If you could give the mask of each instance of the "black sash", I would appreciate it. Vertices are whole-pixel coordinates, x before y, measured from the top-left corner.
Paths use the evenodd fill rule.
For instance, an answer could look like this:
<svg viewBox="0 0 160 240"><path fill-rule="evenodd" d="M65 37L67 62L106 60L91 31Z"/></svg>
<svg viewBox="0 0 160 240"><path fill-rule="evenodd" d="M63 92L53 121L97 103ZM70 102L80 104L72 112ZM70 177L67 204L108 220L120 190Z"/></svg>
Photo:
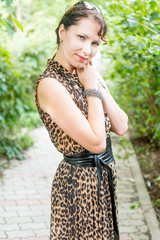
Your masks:
<svg viewBox="0 0 160 240"><path fill-rule="evenodd" d="M112 161L114 161L113 152L112 154L111 140L109 134L106 139L106 150L102 153L98 154L94 154L86 150L81 153L69 156L63 155L64 159L64 161L75 166L80 167L97 167L98 183L98 203L96 204L99 204L100 193L101 175L101 164L106 166L105 167L108 169L108 178L109 188L111 199L112 208L113 220L114 228L115 240L119 240L119 232L117 223L116 212L114 197L114 188L113 184L112 171L110 167L107 165Z"/></svg>

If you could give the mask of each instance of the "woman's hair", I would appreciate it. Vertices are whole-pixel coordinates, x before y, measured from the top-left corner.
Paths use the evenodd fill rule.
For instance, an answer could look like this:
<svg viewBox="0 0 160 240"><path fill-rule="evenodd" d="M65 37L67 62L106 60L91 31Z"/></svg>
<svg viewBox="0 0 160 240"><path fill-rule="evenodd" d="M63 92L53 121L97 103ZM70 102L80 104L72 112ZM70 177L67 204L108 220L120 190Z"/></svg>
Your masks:
<svg viewBox="0 0 160 240"><path fill-rule="evenodd" d="M58 47L60 43L59 34L59 28L61 24L63 24L65 29L68 29L70 26L75 25L83 18L89 18L94 20L98 23L101 25L99 26L101 26L99 31L98 34L101 38L105 45L107 42L105 38L105 36L107 32L107 26L105 21L101 13L101 10L95 6L93 4L86 1L81 1L79 2L78 2L65 13L60 21L59 25L58 26L55 31L57 36L57 41Z"/></svg>

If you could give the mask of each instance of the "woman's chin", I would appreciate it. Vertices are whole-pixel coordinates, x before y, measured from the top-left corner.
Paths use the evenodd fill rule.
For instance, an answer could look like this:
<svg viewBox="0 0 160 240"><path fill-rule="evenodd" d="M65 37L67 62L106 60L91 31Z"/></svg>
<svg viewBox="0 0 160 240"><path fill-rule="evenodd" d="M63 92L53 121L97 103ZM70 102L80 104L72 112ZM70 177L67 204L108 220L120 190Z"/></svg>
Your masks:
<svg viewBox="0 0 160 240"><path fill-rule="evenodd" d="M79 63L74 64L74 68L78 69L82 68L87 64L83 62L84 63L79 62Z"/></svg>

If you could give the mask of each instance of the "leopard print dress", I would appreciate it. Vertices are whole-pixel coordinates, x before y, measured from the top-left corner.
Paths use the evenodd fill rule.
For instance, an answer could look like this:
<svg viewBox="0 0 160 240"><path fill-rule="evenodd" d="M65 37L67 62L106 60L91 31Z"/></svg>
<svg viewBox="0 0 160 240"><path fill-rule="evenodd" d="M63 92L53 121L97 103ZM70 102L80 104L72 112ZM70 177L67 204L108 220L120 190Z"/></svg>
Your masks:
<svg viewBox="0 0 160 240"><path fill-rule="evenodd" d="M102 165L101 168L102 172L100 194L100 203L98 206L97 203L98 194L97 196L98 180L96 167L77 167L66 162L62 159L57 168L53 181L51 195L51 217L50 236L50 240L114 240L114 231L111 199L108 180L108 172L106 167ZM37 89L40 82L41 81L48 77L56 79L67 89L75 103L87 119L88 111L86 99L83 96L83 87L78 79L78 75L69 73L63 66L53 59L48 59L48 66L44 72L39 77L36 84L36 91L35 95L36 103L41 119L48 131L52 142L58 151L68 156L80 153L85 150L85 149L64 132L54 121L47 112L46 112L40 107L37 96ZM109 163L109 166L112 172L113 178L114 191L115 195L114 198L116 209L116 220L118 226L118 206L116 192L117 178L115 165L115 161ZM110 133L110 122L107 116L104 115L106 126L106 135Z"/></svg>

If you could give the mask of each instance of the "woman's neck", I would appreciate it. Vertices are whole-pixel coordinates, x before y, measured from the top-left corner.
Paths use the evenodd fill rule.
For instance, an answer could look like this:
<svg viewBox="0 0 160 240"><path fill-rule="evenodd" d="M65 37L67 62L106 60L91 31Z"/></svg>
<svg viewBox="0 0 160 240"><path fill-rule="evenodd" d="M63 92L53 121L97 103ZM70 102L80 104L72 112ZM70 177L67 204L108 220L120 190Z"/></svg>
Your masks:
<svg viewBox="0 0 160 240"><path fill-rule="evenodd" d="M60 47L59 48L56 54L55 55L54 60L61 64L62 66L68 70L68 72L72 73L74 68L67 60L64 55L63 52Z"/></svg>

